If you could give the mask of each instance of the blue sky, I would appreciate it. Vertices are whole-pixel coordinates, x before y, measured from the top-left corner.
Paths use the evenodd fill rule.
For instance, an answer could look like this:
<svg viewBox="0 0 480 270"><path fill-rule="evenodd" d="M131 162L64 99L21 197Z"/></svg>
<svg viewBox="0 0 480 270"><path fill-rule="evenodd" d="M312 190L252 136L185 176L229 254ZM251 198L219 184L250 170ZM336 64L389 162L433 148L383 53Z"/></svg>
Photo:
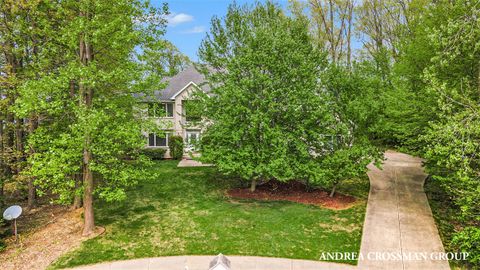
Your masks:
<svg viewBox="0 0 480 270"><path fill-rule="evenodd" d="M210 26L210 19L215 15L222 17L226 14L228 6L232 1L222 0L152 0L153 5L159 7L165 2L168 3L171 14L169 17L169 24L167 28L166 39L172 42L180 51L188 56L192 61L198 61L197 52L199 46ZM237 0L237 4L251 3L255 2L251 0ZM284 7L288 4L288 0L276 1Z"/></svg>

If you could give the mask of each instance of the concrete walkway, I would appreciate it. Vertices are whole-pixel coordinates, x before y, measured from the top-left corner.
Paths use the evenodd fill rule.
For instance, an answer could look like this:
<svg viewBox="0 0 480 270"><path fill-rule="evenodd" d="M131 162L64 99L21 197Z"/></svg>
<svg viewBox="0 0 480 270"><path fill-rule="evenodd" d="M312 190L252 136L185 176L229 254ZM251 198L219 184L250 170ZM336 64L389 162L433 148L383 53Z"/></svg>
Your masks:
<svg viewBox="0 0 480 270"><path fill-rule="evenodd" d="M360 254L364 257L358 261L358 266L315 261L243 256L227 256L231 261L232 270L315 270L332 269L347 270L351 269L368 270L382 269L389 270L437 270L450 269L447 261L435 260L430 257L444 251L423 187L426 176L421 165L421 159L404 154L391 151L385 153L386 160L381 171L373 165L369 165L370 190L362 238ZM174 256L120 261L75 268L87 270L125 270L129 269L142 270L207 270L210 262L215 256Z"/></svg>
<svg viewBox="0 0 480 270"><path fill-rule="evenodd" d="M364 256L364 260L359 260L359 269L385 269L394 270L398 269L405 270L411 269L434 270L450 269L448 261L435 259L436 254L445 252L429 206L428 200L423 190L423 186L426 176L421 165L422 160L402 153L387 151L385 154L386 160L381 170L370 164L368 175L370 179L370 189L364 226L360 253ZM388 260L380 260L387 258L393 254L403 255L396 260L392 257Z"/></svg>
<svg viewBox="0 0 480 270"><path fill-rule="evenodd" d="M177 167L207 167L214 166L211 164L205 164L195 160L191 159L184 158L178 163Z"/></svg>

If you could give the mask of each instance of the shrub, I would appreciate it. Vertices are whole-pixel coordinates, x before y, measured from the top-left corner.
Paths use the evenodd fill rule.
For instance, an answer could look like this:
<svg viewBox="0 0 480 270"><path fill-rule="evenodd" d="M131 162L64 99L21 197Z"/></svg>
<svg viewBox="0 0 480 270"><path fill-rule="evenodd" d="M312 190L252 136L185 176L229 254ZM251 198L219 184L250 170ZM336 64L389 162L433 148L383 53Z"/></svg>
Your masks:
<svg viewBox="0 0 480 270"><path fill-rule="evenodd" d="M467 260L475 266L477 266L472 269L480 269L480 228L471 226L470 227L466 227L461 231L455 234L451 243L457 246L461 252L468 252Z"/></svg>
<svg viewBox="0 0 480 270"><path fill-rule="evenodd" d="M1 252L6 249L6 242L5 244L4 238L6 234L5 228L4 228L6 225L3 219L0 219L0 252Z"/></svg>
<svg viewBox="0 0 480 270"><path fill-rule="evenodd" d="M183 138L180 136L170 136L168 145L169 143L170 154L173 159L181 159L183 155L184 149L184 145Z"/></svg>
<svg viewBox="0 0 480 270"><path fill-rule="evenodd" d="M6 244L4 240L5 239L0 239L0 252L4 251L6 248Z"/></svg>
<svg viewBox="0 0 480 270"><path fill-rule="evenodd" d="M153 160L159 160L164 159L165 153L166 153L166 149L162 148L146 148L142 150L142 153L147 156Z"/></svg>

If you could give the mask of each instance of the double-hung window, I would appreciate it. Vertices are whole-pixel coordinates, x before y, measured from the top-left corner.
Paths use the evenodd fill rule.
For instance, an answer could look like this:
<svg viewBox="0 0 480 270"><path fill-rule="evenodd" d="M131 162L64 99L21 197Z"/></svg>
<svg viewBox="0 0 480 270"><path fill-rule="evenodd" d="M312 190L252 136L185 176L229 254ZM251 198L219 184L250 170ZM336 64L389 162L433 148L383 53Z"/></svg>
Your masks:
<svg viewBox="0 0 480 270"><path fill-rule="evenodd" d="M148 103L148 115L151 117L173 117L173 103Z"/></svg>
<svg viewBox="0 0 480 270"><path fill-rule="evenodd" d="M151 147L164 147L168 146L168 143L169 133L158 134L154 133L150 133L148 137L148 145Z"/></svg>

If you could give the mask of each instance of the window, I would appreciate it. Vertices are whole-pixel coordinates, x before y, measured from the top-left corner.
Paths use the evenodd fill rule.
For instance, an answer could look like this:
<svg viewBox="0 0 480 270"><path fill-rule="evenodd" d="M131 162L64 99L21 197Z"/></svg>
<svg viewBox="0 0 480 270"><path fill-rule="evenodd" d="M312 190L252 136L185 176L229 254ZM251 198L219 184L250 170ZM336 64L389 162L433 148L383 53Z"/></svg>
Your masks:
<svg viewBox="0 0 480 270"><path fill-rule="evenodd" d="M155 146L155 135L154 133L150 133L149 136L149 144L147 145L151 146Z"/></svg>
<svg viewBox="0 0 480 270"><path fill-rule="evenodd" d="M173 112L174 104L172 103L148 103L148 116L153 117L173 117Z"/></svg>
<svg viewBox="0 0 480 270"><path fill-rule="evenodd" d="M148 146L153 147L164 147L168 145L168 143L169 133L165 133L161 134L150 133L148 137Z"/></svg>
<svg viewBox="0 0 480 270"><path fill-rule="evenodd" d="M173 105L175 104L171 103L166 103L166 111L167 117L173 117Z"/></svg>

